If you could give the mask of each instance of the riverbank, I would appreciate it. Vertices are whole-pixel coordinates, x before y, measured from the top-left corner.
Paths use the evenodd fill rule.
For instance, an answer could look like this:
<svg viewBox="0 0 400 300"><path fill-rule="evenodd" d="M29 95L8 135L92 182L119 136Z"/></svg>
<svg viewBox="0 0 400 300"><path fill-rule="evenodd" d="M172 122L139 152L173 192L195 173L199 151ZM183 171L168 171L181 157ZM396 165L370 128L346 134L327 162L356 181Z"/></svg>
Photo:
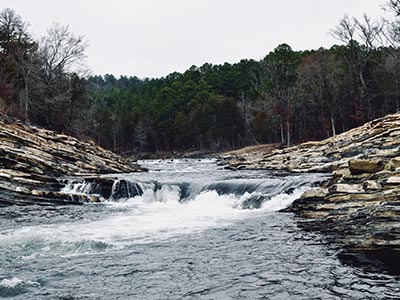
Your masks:
<svg viewBox="0 0 400 300"><path fill-rule="evenodd" d="M311 172L322 172L331 174L331 179L319 188L305 193L286 210L294 212L298 218L299 223L304 229L324 232L330 240L346 249L346 253L358 253L355 259L359 259L359 254L383 253L387 258L388 249L392 258L391 263L399 266L400 235L400 114L394 114L373 121L344 133L319 142L310 142L284 149L274 149L270 147L259 147L251 151L235 151L219 155L228 165L232 169L259 169L284 170L296 173Z"/></svg>
<svg viewBox="0 0 400 300"><path fill-rule="evenodd" d="M73 196L60 192L62 185L59 180L66 176L91 177L101 174L144 171L141 167L137 165L134 159L122 157L102 148L91 142L84 142L72 137L34 126L27 126L18 121L0 116L0 205L16 204L20 205L29 204L76 204L88 201L98 201L95 197L80 195Z"/></svg>

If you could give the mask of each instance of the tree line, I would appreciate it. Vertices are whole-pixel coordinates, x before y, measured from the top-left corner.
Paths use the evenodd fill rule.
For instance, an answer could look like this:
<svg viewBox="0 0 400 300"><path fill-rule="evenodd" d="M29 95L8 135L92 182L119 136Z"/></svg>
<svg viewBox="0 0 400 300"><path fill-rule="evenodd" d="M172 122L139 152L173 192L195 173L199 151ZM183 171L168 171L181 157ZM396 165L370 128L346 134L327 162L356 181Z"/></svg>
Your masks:
<svg viewBox="0 0 400 300"><path fill-rule="evenodd" d="M0 12L0 111L28 122L77 136L91 138L104 147L121 152L137 152L205 150L225 150L258 143L279 143L286 146L303 141L322 139L348 130L369 120L399 111L400 101L400 50L400 0L391 0L386 5L387 14L391 18L377 21L364 16L361 20L345 16L330 33L341 43L328 49L322 48L316 50L296 51L286 44L279 45L261 60L245 60L232 64L193 66L183 73L175 72L161 78L153 79L107 75L85 76L84 57L87 44L83 37L72 34L67 26L53 24L45 37L37 41L28 33L27 25L14 11L7 9Z"/></svg>
<svg viewBox="0 0 400 300"><path fill-rule="evenodd" d="M49 27L47 34L38 40L34 39L28 29L28 25L13 9L4 9L0 14L0 111L4 114L16 117L26 122L39 125L58 131L78 135L86 133L89 122L87 117L90 111L90 100L87 90L87 81L84 76L86 68L84 65L85 51L87 44L83 37L72 34L67 26L56 23Z"/></svg>

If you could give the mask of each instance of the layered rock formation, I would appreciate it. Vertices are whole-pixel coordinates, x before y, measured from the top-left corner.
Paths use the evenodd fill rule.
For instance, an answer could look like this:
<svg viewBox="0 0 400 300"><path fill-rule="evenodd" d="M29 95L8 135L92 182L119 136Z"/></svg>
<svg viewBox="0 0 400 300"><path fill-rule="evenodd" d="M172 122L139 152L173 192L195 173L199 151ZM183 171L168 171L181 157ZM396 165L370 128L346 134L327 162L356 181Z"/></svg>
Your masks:
<svg viewBox="0 0 400 300"><path fill-rule="evenodd" d="M19 204L75 204L87 201L99 201L92 196L64 194L60 191L64 183L59 179L66 176L91 177L96 174L103 174L140 171L144 170L138 166L133 159L124 158L102 148L91 142L84 142L72 137L36 127L23 125L19 122L0 117L0 205Z"/></svg>
<svg viewBox="0 0 400 300"><path fill-rule="evenodd" d="M399 155L400 117L399 113L367 123L362 126L341 134L322 141L304 143L293 147L282 149L276 149L276 145L255 147L245 151L241 150L229 152L221 155L220 158L224 160L228 163L229 168L236 169L261 169L284 170L297 173L306 172L329 172L347 167L350 160L360 157L366 157L370 159L377 158L383 158L387 159Z"/></svg>
<svg viewBox="0 0 400 300"><path fill-rule="evenodd" d="M310 142L282 150L255 151L251 153L230 152L221 156L227 161L230 168L263 169L284 170L294 172L328 172L332 174L332 178L319 189L308 191L288 209L295 212L302 227L311 230L318 230L326 233L328 238L340 245L350 253L372 252L381 253L385 258L389 257L386 250L395 251L400 250L400 114L394 114L368 123L360 127L320 142ZM398 252L393 258L399 260Z"/></svg>

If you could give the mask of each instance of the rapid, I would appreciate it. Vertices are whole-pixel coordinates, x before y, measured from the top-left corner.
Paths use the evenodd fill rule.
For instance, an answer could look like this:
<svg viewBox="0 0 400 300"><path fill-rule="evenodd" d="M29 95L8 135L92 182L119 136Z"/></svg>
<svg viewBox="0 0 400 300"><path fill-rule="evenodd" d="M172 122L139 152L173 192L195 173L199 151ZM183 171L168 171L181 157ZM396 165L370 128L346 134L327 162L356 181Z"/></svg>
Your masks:
<svg viewBox="0 0 400 300"><path fill-rule="evenodd" d="M0 298L21 299L382 299L398 299L400 295L400 284L398 277L387 274L368 272L345 264L338 259L338 250L328 244L321 235L302 231L291 213L280 212L306 191L325 179L323 174L305 174L297 175L262 171L227 171L214 159L177 159L173 160L148 160L139 162L150 172L104 176L115 180L110 200L100 203L77 206L13 206L0 208ZM67 178L63 191L73 194L86 193L93 190L90 182ZM127 197L117 197L116 186L126 182Z"/></svg>

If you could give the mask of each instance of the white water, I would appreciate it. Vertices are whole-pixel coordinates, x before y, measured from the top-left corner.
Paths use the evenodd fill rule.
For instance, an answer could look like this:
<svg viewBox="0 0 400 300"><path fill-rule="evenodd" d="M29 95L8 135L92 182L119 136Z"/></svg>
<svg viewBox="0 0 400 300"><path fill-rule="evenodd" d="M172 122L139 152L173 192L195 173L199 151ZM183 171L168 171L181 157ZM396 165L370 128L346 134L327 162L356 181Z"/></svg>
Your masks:
<svg viewBox="0 0 400 300"><path fill-rule="evenodd" d="M306 174L300 176L273 174L262 171L248 171L230 172L216 166L214 161L182 161L148 162L146 166L155 168L149 173L123 175L122 179L140 183L143 195L128 199L109 198L119 201L78 206L36 207L6 207L0 214L0 296L21 300L34 299L212 299L341 299L379 299L383 297L398 299L400 291L398 278L376 274L369 276L343 264L336 258L336 251L328 251L319 236L301 231L291 214L277 213L312 186L322 176ZM74 193L92 192L91 186L74 182L65 190Z"/></svg>
<svg viewBox="0 0 400 300"><path fill-rule="evenodd" d="M309 188L311 187L305 186L300 188L296 189L290 194L283 193L275 196L270 199L272 200L266 201L262 204L262 209L269 211L279 211L290 206L290 204L292 204L294 200L299 199L303 193L311 189Z"/></svg>
<svg viewBox="0 0 400 300"><path fill-rule="evenodd" d="M149 189L142 195L120 203L110 202L106 204L110 211L109 215L100 220L93 220L74 223L29 226L4 232L0 236L0 244L12 246L39 243L43 246L41 250L55 253L58 248L61 252L68 249L61 249L59 244L84 243L89 241L93 243L104 243L108 246L121 247L135 243L143 243L164 240L180 235L198 233L207 229L219 227L225 227L235 222L256 216L271 211L277 211L287 206L303 192L304 188L295 191L290 195L279 195L264 203L261 209L241 209L242 203L256 193L246 193L240 196L230 195L220 195L215 191L202 192L190 201L180 202L180 190L178 186L165 185L156 192ZM86 250L91 251L90 245ZM56 249L50 245L55 245ZM69 249L75 251L78 249Z"/></svg>
<svg viewBox="0 0 400 300"><path fill-rule="evenodd" d="M11 277L13 278L7 279L7 278L0 281L0 286L2 286L8 288L13 288L19 284L21 284L24 282L20 279L15 277Z"/></svg>
<svg viewBox="0 0 400 300"><path fill-rule="evenodd" d="M88 252L110 248L116 249L138 243L147 243L155 241L162 241L183 235L199 233L207 229L227 227L239 221L281 210L289 205L310 187L296 177L283 179L269 177L265 179L259 178L263 173L252 173L253 178L239 177L234 173L215 167L215 161L202 161L197 164L198 169L193 167L193 162L175 161L170 164L150 162L150 166L161 172L154 178L151 172L145 174L127 175L126 179L136 181L144 192L141 196L115 202L111 201L99 205L106 208L107 214L94 218L82 218L73 222L67 222L26 226L3 231L0 236L0 245L8 247L34 248L40 254L66 254ZM64 187L63 192L78 193L85 193L90 190L90 183L80 182L72 182ZM253 206L245 203L257 197L264 199L258 209L244 209ZM185 199L182 194L182 187L173 181L182 183L186 182L186 187L190 193L190 197ZM162 171L169 170L171 165L177 177ZM283 191L289 187L298 187L288 194ZM28 255L36 255L32 250ZM246 189L253 192L241 192ZM153 180L160 180L157 185ZM214 189L219 188L221 193Z"/></svg>
<svg viewBox="0 0 400 300"><path fill-rule="evenodd" d="M18 286L24 285L35 286L40 286L40 283L27 280L25 281L20 279L16 277L11 277L13 278L6 278L0 281L0 287L2 287L8 289L12 289Z"/></svg>

